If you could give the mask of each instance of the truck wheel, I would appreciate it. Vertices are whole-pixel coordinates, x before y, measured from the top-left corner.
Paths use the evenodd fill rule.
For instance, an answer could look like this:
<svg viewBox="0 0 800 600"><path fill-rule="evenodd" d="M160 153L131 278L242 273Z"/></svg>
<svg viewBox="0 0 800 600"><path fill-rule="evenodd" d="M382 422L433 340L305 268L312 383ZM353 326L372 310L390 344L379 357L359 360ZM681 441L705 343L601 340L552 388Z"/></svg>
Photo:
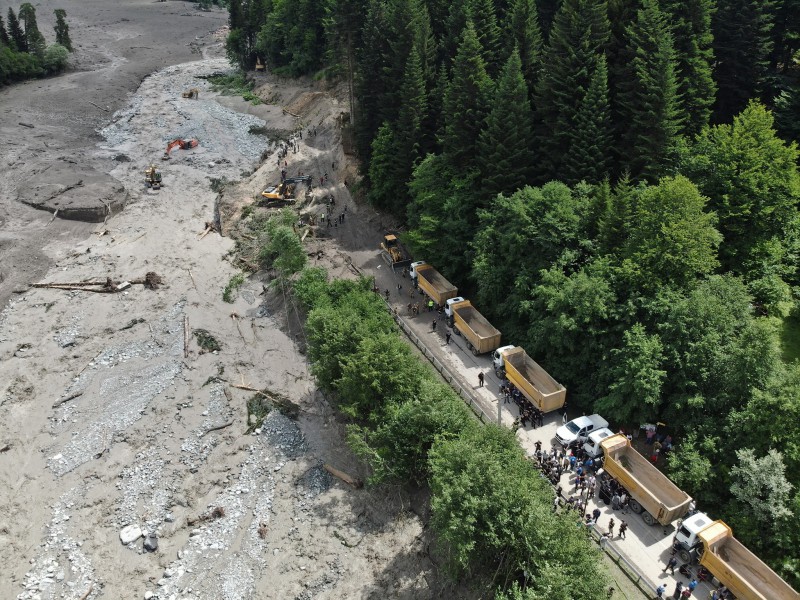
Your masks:
<svg viewBox="0 0 800 600"><path fill-rule="evenodd" d="M459 329L458 328L454 328L454 331L457 336L461 336L462 335Z"/></svg>
<svg viewBox="0 0 800 600"><path fill-rule="evenodd" d="M473 355L478 356L479 354L478 350L474 347L471 347L471 352L472 350Z"/></svg>
<svg viewBox="0 0 800 600"><path fill-rule="evenodd" d="M629 506L630 508L634 513L638 514L642 513L643 509L643 507L635 500L631 498L629 501Z"/></svg>
<svg viewBox="0 0 800 600"><path fill-rule="evenodd" d="M691 554L685 549L681 549L678 554L682 562L691 564L693 562L692 559Z"/></svg>
<svg viewBox="0 0 800 600"><path fill-rule="evenodd" d="M655 519L649 512L645 511L642 514L642 518L643 520L646 524L651 526L655 524Z"/></svg>

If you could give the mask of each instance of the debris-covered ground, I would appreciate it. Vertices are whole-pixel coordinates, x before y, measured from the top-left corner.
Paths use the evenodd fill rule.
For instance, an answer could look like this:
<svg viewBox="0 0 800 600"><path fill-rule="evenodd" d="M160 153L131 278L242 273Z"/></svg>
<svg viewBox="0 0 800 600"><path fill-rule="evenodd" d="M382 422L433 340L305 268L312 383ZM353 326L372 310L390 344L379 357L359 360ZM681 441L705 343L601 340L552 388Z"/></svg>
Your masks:
<svg viewBox="0 0 800 600"><path fill-rule="evenodd" d="M242 181L227 191L226 225L235 229L239 211L279 173L274 153L258 171L257 158L276 149L269 137L251 133L253 126L275 131L318 128L317 135L299 142L298 152L285 157L291 169L318 176L330 169L329 178L302 207L306 218L323 209L322 196L333 193L349 211L346 223L307 242L315 260L339 274L349 273L347 252L374 252L377 229L367 223L368 212L352 203L343 184L351 167L340 149L337 118L343 109L338 100L309 87L281 87L265 78L263 96L274 101L255 107L233 98L219 98L202 77L228 68L223 60L213 57L163 69L148 77L103 130L97 153L116 166L109 174L123 185L130 199L124 211L86 230L88 237L61 241L44 281L82 287L88 280L102 283L93 290L38 288L13 296L0 315L0 507L0 561L3 565L0 597L25 599L86 598L230 599L395 598L479 597L481 591L453 589L429 556L430 537L421 518L426 502L400 490L354 488L328 472L326 464L362 480L365 475L342 441L344 427L309 375L296 308L259 278L247 279L230 304L223 302L222 291L238 270L229 260L234 241L215 232L201 235L215 216L214 180ZM288 398L294 419L272 409L262 421L247 405L256 397ZM159 160L168 141L178 137L199 139L199 148L173 151L171 161ZM146 190L143 171L152 162L163 171L163 189ZM162 283L153 289L137 284L148 273L158 274ZM181 99L181 90L198 86L200 99ZM280 110L290 103L298 121Z"/></svg>

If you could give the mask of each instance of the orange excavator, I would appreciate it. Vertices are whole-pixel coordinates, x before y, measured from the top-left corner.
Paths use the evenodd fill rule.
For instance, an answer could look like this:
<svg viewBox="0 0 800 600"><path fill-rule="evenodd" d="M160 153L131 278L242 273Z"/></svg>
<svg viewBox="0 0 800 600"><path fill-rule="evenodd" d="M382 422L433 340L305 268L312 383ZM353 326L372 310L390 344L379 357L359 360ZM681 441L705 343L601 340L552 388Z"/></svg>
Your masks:
<svg viewBox="0 0 800 600"><path fill-rule="evenodd" d="M179 139L175 139L167 145L166 150L161 160L170 160L170 153L174 148L179 147L182 149L189 149L197 147L199 144L198 140L194 139L189 140Z"/></svg>

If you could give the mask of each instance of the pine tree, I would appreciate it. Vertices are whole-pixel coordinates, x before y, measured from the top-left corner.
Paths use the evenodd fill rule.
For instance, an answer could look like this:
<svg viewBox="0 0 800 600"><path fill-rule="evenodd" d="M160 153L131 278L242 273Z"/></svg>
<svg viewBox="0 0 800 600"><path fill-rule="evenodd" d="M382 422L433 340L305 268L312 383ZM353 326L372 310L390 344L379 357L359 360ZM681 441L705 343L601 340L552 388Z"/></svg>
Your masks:
<svg viewBox="0 0 800 600"><path fill-rule="evenodd" d="M786 74L793 66L793 58L800 49L800 0L777 0L774 13L772 34L773 38L773 49L771 57L771 69L777 72Z"/></svg>
<svg viewBox="0 0 800 600"><path fill-rule="evenodd" d="M7 47L12 48L12 41L6 29L3 19L2 15L0 15L0 47Z"/></svg>
<svg viewBox="0 0 800 600"><path fill-rule="evenodd" d="M501 47L501 31L497 22L494 0L471 0L472 4L471 16L474 26L483 50L482 54L485 62L487 71L491 78L495 78L502 68Z"/></svg>
<svg viewBox="0 0 800 600"><path fill-rule="evenodd" d="M538 19L544 41L548 41L550 36L551 31L556 15L562 4L562 0L536 0Z"/></svg>
<svg viewBox="0 0 800 600"><path fill-rule="evenodd" d="M714 120L718 123L728 122L745 108L749 100L765 97L772 84L768 78L769 58L773 48L772 33L772 0L717 0L717 10L712 19L713 41L715 61L714 76L719 89L714 110Z"/></svg>
<svg viewBox="0 0 800 600"><path fill-rule="evenodd" d="M605 3L592 0L565 0L556 16L548 45L544 52L542 63L542 74L535 89L534 102L536 113L536 144L538 160L538 179L543 182L560 178L560 166L574 149L572 145L577 111L585 97L597 68L598 61L609 38L609 26Z"/></svg>
<svg viewBox="0 0 800 600"><path fill-rule="evenodd" d="M44 54L46 47L46 43L44 38L38 28L35 9L32 4L26 2L20 6L19 13L19 20L24 23L25 37L29 53L33 54L41 58Z"/></svg>
<svg viewBox="0 0 800 600"><path fill-rule="evenodd" d="M395 158L397 187L391 208L395 214L405 215L408 199L407 185L411 178L414 170L421 158L420 149L422 145L423 131L422 125L427 113L427 99L421 59L420 54L415 45L409 55L402 83L405 99L400 109L395 130L395 139L396 153Z"/></svg>
<svg viewBox="0 0 800 600"><path fill-rule="evenodd" d="M515 47L506 63L499 77L490 112L486 119L486 124L479 138L479 163L481 167L481 185L487 199L500 194L509 194L531 183L533 171L533 159L532 112L528 98L528 91L522 73L522 67L519 53Z"/></svg>
<svg viewBox="0 0 800 600"><path fill-rule="evenodd" d="M620 112L623 117L619 148L621 155L621 164L626 167L634 178L642 178L654 181L664 173L669 153L674 149L681 127L672 39L665 16L659 9L656 0L643 0L642 7L638 12L636 21L628 27L628 48L631 59L628 69L626 86L619 96Z"/></svg>
<svg viewBox="0 0 800 600"><path fill-rule="evenodd" d="M608 177L612 162L613 141L608 94L608 72L605 57L600 55L590 85L576 112L571 143L571 152L566 156L560 172L560 180L571 185L583 180L593 184L599 183Z"/></svg>
<svg viewBox="0 0 800 600"><path fill-rule="evenodd" d="M467 1L460 1L456 2L451 2L448 14L446 19L445 34L440 45L440 63L444 64L447 70L448 76L462 39L467 22L471 20L472 13L471 2Z"/></svg>
<svg viewBox="0 0 800 600"><path fill-rule="evenodd" d="M542 49L542 37L538 21L535 0L515 0L508 21L508 36L515 43L520 56L523 76L528 88L529 97L532 97L539 74Z"/></svg>
<svg viewBox="0 0 800 600"><path fill-rule="evenodd" d="M27 52L28 50L27 42L24 33L16 15L11 7L9 7L8 14L8 31L11 39L16 50L20 52Z"/></svg>
<svg viewBox="0 0 800 600"><path fill-rule="evenodd" d="M669 0L663 3L664 12L668 15L671 24L677 64L678 90L685 119L683 133L693 136L699 133L704 126L708 124L715 99L716 89L712 71L713 58L713 35L711 31L711 17L714 7L713 0Z"/></svg>
<svg viewBox="0 0 800 600"><path fill-rule="evenodd" d="M482 49L472 22L468 21L462 40L452 66L452 75L445 91L443 106L444 130L441 141L443 153L449 164L459 173L465 174L476 165L478 137L488 111L488 99L493 84L487 74L482 54Z"/></svg>
<svg viewBox="0 0 800 600"><path fill-rule="evenodd" d="M56 36L56 42L71 52L73 51L71 40L69 34L69 27L66 21L66 11L62 9L55 9L54 13L56 17L56 24L54 28Z"/></svg>
<svg viewBox="0 0 800 600"><path fill-rule="evenodd" d="M389 123L383 122L371 144L371 156L368 173L370 184L368 199L373 205L386 210L390 210L398 192L396 176L397 172L396 166L397 162L397 146L393 130Z"/></svg>

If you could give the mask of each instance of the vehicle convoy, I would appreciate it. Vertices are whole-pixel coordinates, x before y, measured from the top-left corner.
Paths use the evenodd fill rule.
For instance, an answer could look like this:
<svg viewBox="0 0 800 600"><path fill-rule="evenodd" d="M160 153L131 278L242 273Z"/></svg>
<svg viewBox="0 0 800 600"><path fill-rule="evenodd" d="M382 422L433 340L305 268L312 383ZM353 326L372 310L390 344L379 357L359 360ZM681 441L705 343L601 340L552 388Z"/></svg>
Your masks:
<svg viewBox="0 0 800 600"><path fill-rule="evenodd" d="M381 245L381 254L383 258L392 269L406 267L411 264L411 256L399 240L395 234L386 234Z"/></svg>
<svg viewBox="0 0 800 600"><path fill-rule="evenodd" d="M652 525L657 522L664 526L687 514L692 498L675 485L672 481L635 449L624 435L618 434L606 438L600 443L604 454L603 469L629 492L629 505L632 511L641 515L646 524Z"/></svg>
<svg viewBox="0 0 800 600"><path fill-rule="evenodd" d="M145 171L145 183L146 187L155 190L159 190L162 186L162 176L160 172L155 165L151 164Z"/></svg>
<svg viewBox="0 0 800 600"><path fill-rule="evenodd" d="M572 420L558 428L556 432L556 439L562 446L569 447L583 443L593 431L608 427L608 422L601 416L597 414L587 416L582 416Z"/></svg>
<svg viewBox="0 0 800 600"><path fill-rule="evenodd" d="M438 308L444 306L447 300L453 298L457 295L457 288L448 281L432 266L422 261L418 261L410 263L410 275L415 286L422 290L427 297L434 301Z"/></svg>
<svg viewBox="0 0 800 600"><path fill-rule="evenodd" d="M170 160L170 153L174 148L178 147L184 150L194 148L199 145L199 141L196 139L185 140L183 139L175 139L168 144L164 154L162 160Z"/></svg>
<svg viewBox="0 0 800 600"><path fill-rule="evenodd" d="M679 556L684 562L691 563L699 560L699 564L707 569L718 581L724 585L740 600L800 600L800 594L742 544L734 538L731 529L722 521L712 521L705 513L696 513L682 522L676 535L676 541L679 546Z"/></svg>
<svg viewBox="0 0 800 600"><path fill-rule="evenodd" d="M497 348L492 355L495 370L499 375L503 375L535 406L544 413L559 409L564 405L566 398L566 388L554 379L520 347L510 345Z"/></svg>
<svg viewBox="0 0 800 600"><path fill-rule="evenodd" d="M489 352L499 348L501 341L501 332L494 327L470 302L462 297L457 297L446 300L445 314L448 318L448 323L458 335L462 335L467 342L467 346L475 356Z"/></svg>
<svg viewBox="0 0 800 600"><path fill-rule="evenodd" d="M297 184L302 183L306 183L310 188L311 184L311 176L306 176L287 177L280 183L269 187L262 191L261 196L269 200L280 200L287 201L295 198Z"/></svg>

